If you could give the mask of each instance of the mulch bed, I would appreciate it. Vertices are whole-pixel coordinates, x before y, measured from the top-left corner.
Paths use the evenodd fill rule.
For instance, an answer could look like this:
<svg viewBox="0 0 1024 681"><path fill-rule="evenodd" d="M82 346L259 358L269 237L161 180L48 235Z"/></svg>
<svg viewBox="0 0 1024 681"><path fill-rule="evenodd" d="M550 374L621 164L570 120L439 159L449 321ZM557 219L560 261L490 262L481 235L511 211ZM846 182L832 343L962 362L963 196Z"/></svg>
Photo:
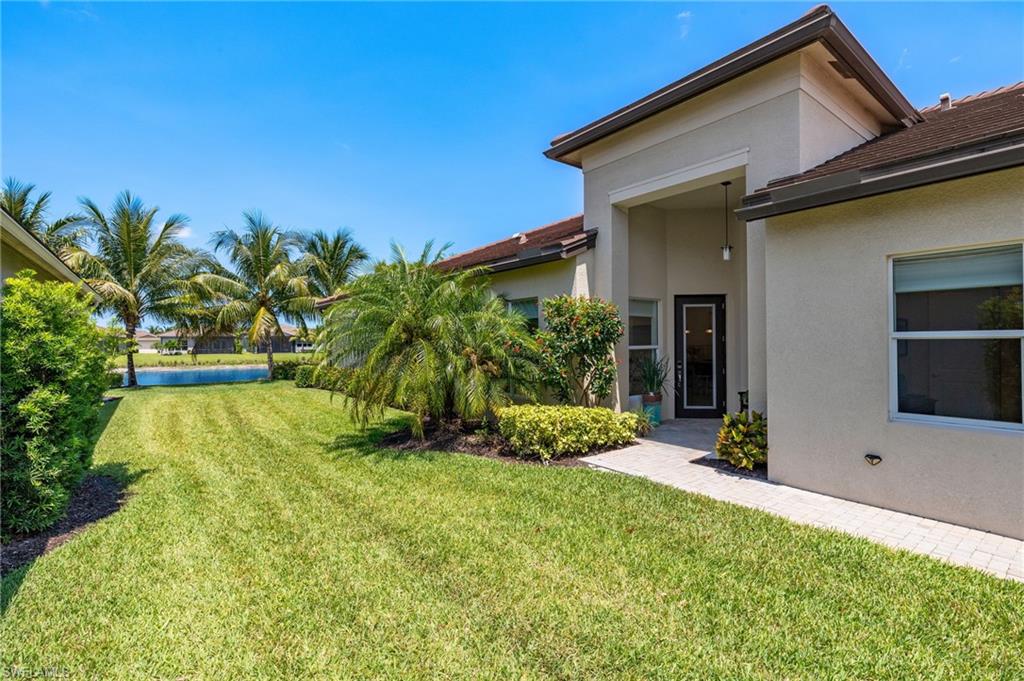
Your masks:
<svg viewBox="0 0 1024 681"><path fill-rule="evenodd" d="M690 463L701 465L717 469L727 473L763 480L768 480L767 471L767 465L756 465L753 470L749 470L737 467L722 459L717 459L709 458L709 454L691 460Z"/></svg>
<svg viewBox="0 0 1024 681"><path fill-rule="evenodd" d="M71 497L66 515L49 529L33 534L15 536L10 542L0 547L0 574L4 575L56 548L87 528L91 524L118 511L127 499L121 482L111 477L103 475L86 476Z"/></svg>
<svg viewBox="0 0 1024 681"><path fill-rule="evenodd" d="M526 459L518 457L507 450L503 439L498 435L486 433L467 433L459 431L438 429L425 431L425 438L421 440L413 436L410 430L406 428L386 435L379 442L380 446L399 451L442 451L462 453L512 463L534 465L548 465L568 467L583 467L587 465L576 457L566 457L550 461L546 463L536 459Z"/></svg>

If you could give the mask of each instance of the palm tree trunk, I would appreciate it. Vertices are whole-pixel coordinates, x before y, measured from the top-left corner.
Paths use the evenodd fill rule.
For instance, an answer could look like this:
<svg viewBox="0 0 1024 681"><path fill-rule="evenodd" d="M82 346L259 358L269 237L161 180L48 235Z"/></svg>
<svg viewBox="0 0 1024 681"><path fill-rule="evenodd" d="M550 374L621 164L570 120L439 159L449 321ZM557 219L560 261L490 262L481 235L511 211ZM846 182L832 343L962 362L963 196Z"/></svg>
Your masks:
<svg viewBox="0 0 1024 681"><path fill-rule="evenodd" d="M268 340L267 349L267 358L268 374L268 378L273 378L273 369L274 365L273 352L272 339Z"/></svg>
<svg viewBox="0 0 1024 681"><path fill-rule="evenodd" d="M127 360L127 365L128 387L133 387L137 386L137 379L134 361L133 351L135 344L136 328L134 322L126 322Z"/></svg>

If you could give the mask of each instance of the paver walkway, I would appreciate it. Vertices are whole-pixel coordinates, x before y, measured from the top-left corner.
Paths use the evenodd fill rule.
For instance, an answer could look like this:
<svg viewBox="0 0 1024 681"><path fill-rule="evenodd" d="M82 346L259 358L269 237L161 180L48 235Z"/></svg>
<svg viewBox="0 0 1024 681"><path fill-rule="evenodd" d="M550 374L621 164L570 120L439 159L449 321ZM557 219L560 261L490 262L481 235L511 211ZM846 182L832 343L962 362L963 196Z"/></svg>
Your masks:
<svg viewBox="0 0 1024 681"><path fill-rule="evenodd" d="M692 463L712 450L719 420L669 421L638 444L627 448L586 457L583 461L594 467L643 477L684 490L780 515L796 522L839 530L896 548L909 550L949 562L975 568L1001 577L1024 582L1024 542L986 532L824 495Z"/></svg>

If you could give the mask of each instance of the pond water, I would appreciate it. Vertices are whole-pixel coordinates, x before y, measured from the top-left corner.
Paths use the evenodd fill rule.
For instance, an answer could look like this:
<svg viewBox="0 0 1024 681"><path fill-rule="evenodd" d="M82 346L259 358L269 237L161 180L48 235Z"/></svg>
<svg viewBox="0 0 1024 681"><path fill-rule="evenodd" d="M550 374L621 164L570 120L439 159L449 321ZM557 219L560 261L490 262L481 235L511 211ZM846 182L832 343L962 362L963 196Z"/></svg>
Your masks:
<svg viewBox="0 0 1024 681"><path fill-rule="evenodd" d="M191 368L151 370L136 370L137 378L139 386L170 385L181 385L251 381L268 378L268 369L264 367L237 367ZM127 384L127 373L123 380Z"/></svg>

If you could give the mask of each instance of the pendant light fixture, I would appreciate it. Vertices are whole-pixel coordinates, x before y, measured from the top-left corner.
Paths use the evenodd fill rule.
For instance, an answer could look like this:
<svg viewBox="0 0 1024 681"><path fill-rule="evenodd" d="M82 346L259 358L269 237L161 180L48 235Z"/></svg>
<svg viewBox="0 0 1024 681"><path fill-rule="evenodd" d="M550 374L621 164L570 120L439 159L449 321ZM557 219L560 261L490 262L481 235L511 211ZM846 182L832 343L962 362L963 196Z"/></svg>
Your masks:
<svg viewBox="0 0 1024 681"><path fill-rule="evenodd" d="M729 216L728 193L728 188L732 182L725 181L720 184L723 186L725 195L724 211L725 243L721 248L723 261L730 261L733 248L729 241Z"/></svg>

